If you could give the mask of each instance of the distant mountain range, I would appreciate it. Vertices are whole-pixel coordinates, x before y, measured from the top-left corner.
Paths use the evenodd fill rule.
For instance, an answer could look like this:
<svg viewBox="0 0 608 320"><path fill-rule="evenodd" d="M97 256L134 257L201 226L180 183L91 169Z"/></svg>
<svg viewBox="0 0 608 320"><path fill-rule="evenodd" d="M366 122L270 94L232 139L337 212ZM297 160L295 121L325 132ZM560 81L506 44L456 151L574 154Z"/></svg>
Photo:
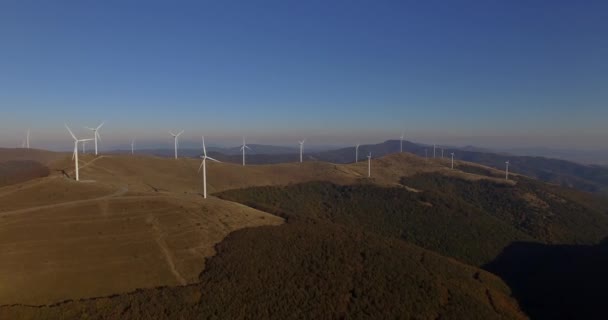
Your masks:
<svg viewBox="0 0 608 320"><path fill-rule="evenodd" d="M510 171L548 182L589 192L608 192L608 167L599 165L587 165L565 160L536 156L522 156L505 153L494 152L481 148L468 146L460 148L435 148L435 158L450 159L450 152L455 152L455 159L473 162L495 168L504 171L506 161L510 161ZM289 147L255 144L251 144L246 156L246 163L251 164L270 164L290 162L295 162L299 160L298 149ZM304 152L304 161L322 161L334 163L350 163L355 162L355 146L331 150L310 152ZM389 140L382 143L362 145L359 148L359 161L365 160L367 154L371 152L373 158L400 151L400 140ZM242 154L239 147L230 148L208 147L208 155L224 162L242 163ZM433 158L433 146L403 141L403 151L423 157ZM147 154L165 157L173 156L173 149L149 149L136 151L140 154ZM179 149L179 157L197 157L201 155L201 149ZM116 153L125 153L128 151L116 151Z"/></svg>

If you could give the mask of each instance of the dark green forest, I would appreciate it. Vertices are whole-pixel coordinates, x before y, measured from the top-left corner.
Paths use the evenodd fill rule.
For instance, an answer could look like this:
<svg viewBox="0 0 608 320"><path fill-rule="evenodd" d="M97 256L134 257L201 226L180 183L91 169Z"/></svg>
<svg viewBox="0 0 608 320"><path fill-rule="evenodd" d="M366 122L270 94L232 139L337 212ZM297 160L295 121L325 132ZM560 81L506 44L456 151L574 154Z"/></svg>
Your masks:
<svg viewBox="0 0 608 320"><path fill-rule="evenodd" d="M528 179L520 180L515 186L483 179L472 181L436 174L424 174L401 179L402 184L421 190L421 192L413 192L397 187L388 188L369 184L342 186L326 182L314 182L283 187L260 187L229 191L218 194L222 198L238 202L291 219L302 217L321 219L386 236L404 240L475 265L481 265L492 260L512 241L536 241L546 243L596 243L608 234L608 215L592 205L583 205L574 197L565 197L542 184Z"/></svg>

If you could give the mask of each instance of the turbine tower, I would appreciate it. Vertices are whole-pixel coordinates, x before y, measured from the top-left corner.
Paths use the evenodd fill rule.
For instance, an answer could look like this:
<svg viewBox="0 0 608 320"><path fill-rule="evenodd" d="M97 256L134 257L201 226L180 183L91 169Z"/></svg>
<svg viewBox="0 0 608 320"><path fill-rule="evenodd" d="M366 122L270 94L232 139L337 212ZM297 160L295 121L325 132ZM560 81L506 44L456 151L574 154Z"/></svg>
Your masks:
<svg viewBox="0 0 608 320"><path fill-rule="evenodd" d="M177 156L178 140L178 137L185 131L183 130L176 134L175 134L171 131L168 132L173 136L174 140L174 153L175 159L179 158Z"/></svg>
<svg viewBox="0 0 608 320"><path fill-rule="evenodd" d="M402 154L403 150L403 142L405 135L405 134L403 131L402 134L400 137L400 151Z"/></svg>
<svg viewBox="0 0 608 320"><path fill-rule="evenodd" d="M30 129L27 130L26 141L26 148L29 149L30 149Z"/></svg>
<svg viewBox="0 0 608 320"><path fill-rule="evenodd" d="M203 149L203 156L201 156L202 160L201 164L198 170L199 174L202 166L203 171L203 193L205 200L207 197L206 174L206 161L207 159L218 162L221 162L217 160L207 156L206 151L204 136L202 137Z"/></svg>
<svg viewBox="0 0 608 320"><path fill-rule="evenodd" d="M367 157L368 159L368 177L371 177L371 151Z"/></svg>
<svg viewBox="0 0 608 320"><path fill-rule="evenodd" d="M67 125L66 123L65 125L66 129L67 129L73 138L74 140L74 145L73 158L75 161L75 175L76 181L79 181L79 173L78 154L78 142L82 142L94 140L92 139L77 139L76 137Z"/></svg>
<svg viewBox="0 0 608 320"><path fill-rule="evenodd" d="M441 148L441 157L443 160L444 156L444 148Z"/></svg>
<svg viewBox="0 0 608 320"><path fill-rule="evenodd" d="M454 169L454 152L452 152L451 155L451 169Z"/></svg>
<svg viewBox="0 0 608 320"><path fill-rule="evenodd" d="M299 141L300 153L300 163L304 162L303 161L303 146L305 142L305 139L301 141Z"/></svg>
<svg viewBox="0 0 608 320"><path fill-rule="evenodd" d="M360 145L361 144L357 143L355 149L355 163L359 162L358 161L358 150Z"/></svg>
<svg viewBox="0 0 608 320"><path fill-rule="evenodd" d="M244 136L243 138L243 145L241 146L242 156L242 165L244 166L246 165L245 156L245 149L247 149L251 150L251 148L250 147L246 145L245 138Z"/></svg>
<svg viewBox="0 0 608 320"><path fill-rule="evenodd" d="M98 153L98 144L97 139L101 140L99 133L99 129L103 126L105 122L102 122L100 125L95 128L84 127L94 132L95 150L95 154L97 157ZM93 140L92 138L91 140Z"/></svg>
<svg viewBox="0 0 608 320"><path fill-rule="evenodd" d="M131 141L131 153L133 156L134 152L135 139L134 137Z"/></svg>
<svg viewBox="0 0 608 320"><path fill-rule="evenodd" d="M508 160L504 163L506 164L505 179L508 180L509 172L509 162Z"/></svg>

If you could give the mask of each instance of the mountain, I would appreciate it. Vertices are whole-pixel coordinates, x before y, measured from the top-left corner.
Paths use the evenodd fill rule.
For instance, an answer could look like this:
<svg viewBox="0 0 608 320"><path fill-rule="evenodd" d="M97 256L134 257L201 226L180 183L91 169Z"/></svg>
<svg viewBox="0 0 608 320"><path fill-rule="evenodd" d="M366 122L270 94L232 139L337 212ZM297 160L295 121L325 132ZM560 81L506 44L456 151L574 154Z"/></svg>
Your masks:
<svg viewBox="0 0 608 320"><path fill-rule="evenodd" d="M608 235L608 207L602 199L577 198L578 192L554 188L524 177L515 177L517 183L508 183L484 179L467 179L435 173L424 173L401 178L401 187L383 187L372 184L362 184L341 186L327 182L313 182L284 186L268 186L225 191L217 195L221 198L242 203L260 210L280 215L287 218L296 217L320 218L353 228L357 228L389 237L401 239L474 265L481 265L488 262L514 241L535 241L547 243L576 243L594 244Z"/></svg>
<svg viewBox="0 0 608 320"><path fill-rule="evenodd" d="M75 300L47 306L29 306L17 305L0 307L0 319L33 319L46 318L79 319L90 317L97 319L191 319L206 318L229 319L249 318L262 319L316 319L368 317L379 318L494 319L526 319L517 304L510 296L510 290L500 279L489 273L406 243L347 228L317 219L292 220L283 226L251 228L232 233L226 240L216 247L217 255L206 262L206 268L195 285L139 290L131 293L85 300Z"/></svg>
<svg viewBox="0 0 608 320"><path fill-rule="evenodd" d="M515 148L505 149L504 151L510 154L525 156L540 156L548 158L555 158L585 164L608 165L608 150L579 150L559 149L536 147L538 148Z"/></svg>
<svg viewBox="0 0 608 320"><path fill-rule="evenodd" d="M470 146L462 148L444 148L443 154L445 162L450 156L449 152L455 152L455 160L473 162L501 170L505 169L505 161L510 161L510 172L518 173L547 182L554 183L562 186L591 192L608 193L608 167L599 165L587 165L564 160L533 156L519 156L502 153L497 153ZM273 164L293 162L299 162L298 150L294 148L270 146L266 145L250 145L253 150L247 152L245 161L249 164ZM342 164L355 162L355 147L349 147L332 150L305 152L303 157L305 161L321 161ZM400 152L400 140L389 140L379 144L361 145L359 149L359 160L365 160L367 154L371 152L374 158ZM242 163L242 155L239 148L214 148L208 148L209 155L221 161L233 163ZM421 157L433 158L433 146L418 144L403 140L403 151L415 154ZM138 154L145 154L166 157L172 157L175 152L171 149L151 149L147 150L137 150ZM198 157L201 153L201 149L180 149L178 154L182 157ZM441 147L436 148L436 158L441 158Z"/></svg>
<svg viewBox="0 0 608 320"><path fill-rule="evenodd" d="M463 149L444 149L444 157L449 160L450 152L455 152L455 160L472 162L501 170L505 169L505 160L510 162L510 171L518 173L547 182L554 183L566 187L593 192L608 192L608 170L605 166L591 165L586 165L563 160L540 157L510 155L502 153L472 151L470 146ZM308 155L309 159L339 163L346 163L354 161L355 149L351 147ZM362 160L370 151L374 157L381 156L391 153L399 152L400 144L399 140L390 140L380 144L359 146L359 156ZM433 147L404 141L402 150L424 157L432 157ZM437 148L436 157L441 157L441 149Z"/></svg>
<svg viewBox="0 0 608 320"><path fill-rule="evenodd" d="M608 234L608 201L594 194L548 184L515 173L505 182L501 170L461 161L453 171L445 160L427 160L407 152L372 158L372 177L367 177L367 162L340 164L317 161L245 166L231 163L207 163L209 199L200 197L202 177L196 173L201 160L192 158L175 159L136 155L81 156L81 184L64 177L72 175L70 154L59 154L48 176L0 188L0 241L4 249L0 251L0 298L0 319L80 318L120 319L243 318L350 318L366 315L387 318L521 319L526 317L512 295L526 304L526 293L535 296L533 287L523 287L505 275L505 282L486 270L515 243L547 245L592 246ZM523 264L522 274L537 272L532 265ZM555 304L552 311L561 309L561 304Z"/></svg>

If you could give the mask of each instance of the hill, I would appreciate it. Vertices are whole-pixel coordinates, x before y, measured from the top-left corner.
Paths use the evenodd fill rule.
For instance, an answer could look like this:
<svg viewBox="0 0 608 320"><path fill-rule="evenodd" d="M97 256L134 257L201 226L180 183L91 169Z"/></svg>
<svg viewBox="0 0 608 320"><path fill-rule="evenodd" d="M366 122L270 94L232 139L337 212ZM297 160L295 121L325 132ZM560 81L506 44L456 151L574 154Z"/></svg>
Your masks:
<svg viewBox="0 0 608 320"><path fill-rule="evenodd" d="M48 176L15 183L0 188L0 304L48 304L70 299L86 298L127 292L140 288L148 288L165 285L180 285L196 282L198 275L204 267L204 260L215 253L214 246L232 231L246 227L281 224L283 219L234 203L212 198L204 200L196 193L144 189L136 176L117 179L113 168L97 164L104 158L87 155L81 157L81 183L65 177L72 175L70 155L58 154L59 158L48 165L54 168Z"/></svg>
<svg viewBox="0 0 608 320"><path fill-rule="evenodd" d="M428 249L477 265L488 265L513 241L547 243L592 243L605 234L605 203L592 195L541 183L516 174L505 182L500 171L472 163L456 162L464 170L450 170L444 160L429 160L407 153L372 159L372 178L367 178L367 162L336 164L317 161L271 165L241 165L229 163L208 163L209 190L220 198L202 199L198 159L119 155L82 157L81 184L68 179L72 164L67 153L52 163L50 176L0 188L0 260L4 262L0 282L10 284L0 291L1 304L17 304L0 308L0 318L81 318L91 314L103 318L158 318L203 317L238 318L247 315L280 318L303 316L351 317L367 313L389 318L405 314L447 318L524 318L506 285L493 275L427 250ZM264 211L287 218L287 225L242 229L248 227L280 224L283 220ZM51 281L44 275L50 272L58 276ZM264 210L251 209L232 200ZM23 303L48 306L28 307Z"/></svg>
<svg viewBox="0 0 608 320"><path fill-rule="evenodd" d="M302 217L323 219L352 228L373 232L379 235L405 240L448 256L454 257L471 264L480 265L489 262L514 240L532 240L533 238L496 218L462 201L455 201L445 198L434 192L412 192L405 188L386 188L369 184L363 185L341 186L325 182L312 182L284 187L262 187L228 191L217 194L221 198L238 202L265 211L289 218ZM479 237L485 240L479 243Z"/></svg>
<svg viewBox="0 0 608 320"><path fill-rule="evenodd" d="M574 188L585 191L607 193L608 189L608 170L605 166L581 164L569 161L536 156L520 156L501 153L497 153L482 149L468 146L463 148L445 148L443 161L448 161L449 153L455 151L457 160L471 162L498 169L504 171L505 161L510 160L510 171L521 174L547 182L558 184L565 187ZM303 157L307 161L321 161L339 164L355 163L355 146L339 149L316 152L306 152ZM365 157L370 151L374 157L381 157L399 152L401 143L397 140L389 140L379 144L361 145L359 149L359 160L365 160ZM270 155L260 151L247 155L247 162L251 164L272 164L298 161L297 153L287 153L276 152ZM403 141L403 150L423 158L427 156L432 159L432 146ZM219 149L213 151L213 156L223 161L235 163L241 163L242 159L239 154ZM440 148L437 148L436 161L441 157Z"/></svg>
<svg viewBox="0 0 608 320"><path fill-rule="evenodd" d="M0 162L0 187L23 182L33 179L48 176L50 172L49 168L36 161L26 160L12 160L10 161Z"/></svg>
<svg viewBox="0 0 608 320"><path fill-rule="evenodd" d="M500 319L525 319L524 315L510 296L510 291L500 279L486 272L443 257L415 246L315 220L291 221L284 226L246 229L234 233L217 247L218 255L210 259L197 284L183 287L148 289L111 297L67 302L55 305L38 307L18 306L0 306L0 318L21 319L54 318L75 319L90 317L97 319L179 319L210 318L233 319L250 318L287 319L310 318L320 319L364 317L385 318Z"/></svg>
<svg viewBox="0 0 608 320"><path fill-rule="evenodd" d="M475 180L435 173L422 173L401 178L402 187L386 187L369 184L340 186L329 182L312 182L287 186L270 186L227 191L217 194L222 198L242 203L255 208L287 217L297 216L320 218L354 228L359 228L385 236L402 239L475 265L481 265L490 261L512 242L534 240L547 243L596 243L608 234L608 212L601 199L591 202L589 198L577 198L579 192L557 189L524 177L516 177L516 184L484 179Z"/></svg>
<svg viewBox="0 0 608 320"><path fill-rule="evenodd" d="M455 151L457 160L472 162L504 171L505 161L509 160L511 171L544 181L554 183L566 187L575 188L581 190L606 194L608 190L608 170L605 166L597 165L587 165L564 160L535 156L525 156L494 152L485 149L467 146L462 148L450 147L445 147L443 161L447 161L450 152ZM299 161L298 150L293 148L264 145L251 145L253 150L246 154L247 164L274 164L295 162ZM305 161L320 161L340 164L355 163L355 146L332 150L305 152L304 157ZM380 157L400 152L400 140L388 140L382 143L376 144L361 145L359 149L359 160L365 160L366 155L371 152L374 157ZM221 161L238 164L243 163L240 148L209 148L209 155ZM433 146L403 141L403 151L411 153L419 156L432 158ZM173 149L150 149L148 150L138 150L138 153L166 157L173 157ZM201 153L201 149L180 149L180 156L187 157L198 157ZM440 161L441 150L438 146L435 161Z"/></svg>

